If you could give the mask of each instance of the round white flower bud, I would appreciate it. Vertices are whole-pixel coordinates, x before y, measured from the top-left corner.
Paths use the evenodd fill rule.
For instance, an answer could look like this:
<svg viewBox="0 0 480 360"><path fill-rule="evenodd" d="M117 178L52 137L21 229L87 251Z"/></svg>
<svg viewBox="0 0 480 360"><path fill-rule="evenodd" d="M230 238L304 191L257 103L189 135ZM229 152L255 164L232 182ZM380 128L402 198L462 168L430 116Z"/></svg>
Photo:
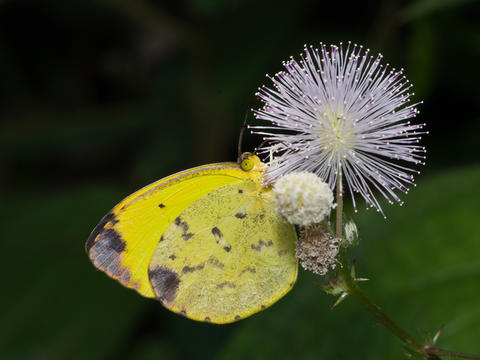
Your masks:
<svg viewBox="0 0 480 360"><path fill-rule="evenodd" d="M352 246L356 246L358 241L358 230L356 224L352 221L354 220L350 220L345 223L344 228L345 239L351 247Z"/></svg>
<svg viewBox="0 0 480 360"><path fill-rule="evenodd" d="M273 189L277 211L281 214L291 223L303 226L307 226L321 222L330 212L333 206L334 197L330 187L315 174L307 172L299 172L297 173L291 173L281 177L276 182Z"/></svg>

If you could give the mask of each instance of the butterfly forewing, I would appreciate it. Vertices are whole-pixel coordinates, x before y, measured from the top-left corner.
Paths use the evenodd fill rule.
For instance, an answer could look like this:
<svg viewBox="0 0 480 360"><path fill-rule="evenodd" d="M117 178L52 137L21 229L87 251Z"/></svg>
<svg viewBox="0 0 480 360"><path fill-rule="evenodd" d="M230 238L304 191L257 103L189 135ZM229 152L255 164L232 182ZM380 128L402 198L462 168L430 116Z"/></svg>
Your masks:
<svg viewBox="0 0 480 360"><path fill-rule="evenodd" d="M144 296L151 297L155 296L148 278L148 268L153 252L161 240L164 231L187 207L213 190L226 185L242 181L249 176L234 163L219 163L192 169L176 174L158 181L144 188L129 196L112 209L102 220L93 231L86 244L86 251L95 266L127 287L135 289Z"/></svg>

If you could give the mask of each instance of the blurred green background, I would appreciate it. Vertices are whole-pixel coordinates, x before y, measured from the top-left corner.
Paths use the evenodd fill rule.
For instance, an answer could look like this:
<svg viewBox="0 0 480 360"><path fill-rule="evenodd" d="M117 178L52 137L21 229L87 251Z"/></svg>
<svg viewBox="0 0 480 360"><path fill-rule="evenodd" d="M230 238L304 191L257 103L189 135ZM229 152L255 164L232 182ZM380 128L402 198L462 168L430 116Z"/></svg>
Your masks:
<svg viewBox="0 0 480 360"><path fill-rule="evenodd" d="M402 346L351 299L330 312L334 299L321 292L318 279L302 271L297 285L285 298L266 311L233 325L219 326L197 323L172 314L155 301L142 298L93 268L84 252L84 243L93 227L114 204L141 186L179 170L201 164L235 159L238 134L247 108L260 105L254 101L255 89L266 82L265 74L281 70L281 61L302 51L303 44L334 43L351 40L382 53L393 66L404 67L419 100L424 100L418 121L426 122L431 133L423 140L429 155L416 187L404 198L406 206L384 206L389 220L363 208L355 217L361 232L360 247L354 251L359 275L373 279L363 287L400 325L421 340L434 334L441 325L446 325L437 346L480 354L480 168L479 164L480 2L464 0L393 0L356 2L217 0L149 1L145 0L21 1L0 1L0 244L2 279L0 302L0 359L335 359L403 359ZM250 151L260 141L248 135L243 148Z"/></svg>

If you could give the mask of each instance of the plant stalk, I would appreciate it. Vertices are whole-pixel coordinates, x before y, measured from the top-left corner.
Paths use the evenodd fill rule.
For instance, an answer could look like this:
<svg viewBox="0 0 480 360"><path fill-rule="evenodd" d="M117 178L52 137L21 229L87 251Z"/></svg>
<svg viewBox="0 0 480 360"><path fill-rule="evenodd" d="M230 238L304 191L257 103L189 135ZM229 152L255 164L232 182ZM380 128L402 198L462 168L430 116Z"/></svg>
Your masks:
<svg viewBox="0 0 480 360"><path fill-rule="evenodd" d="M343 223L342 225L343 215L343 194L342 173L340 169L339 168L338 178L337 176L336 193L336 229L335 227L336 233L336 238L341 240L342 236L342 231Z"/></svg>
<svg viewBox="0 0 480 360"><path fill-rule="evenodd" d="M426 359L434 360L440 358L440 356L449 356L467 359L480 359L480 355L473 355L437 348L421 343L417 341L405 331L401 328L372 301L360 288L345 257L345 248L342 247L337 257L340 265L337 269L337 282L342 282L348 294L358 300L376 319L378 323L382 325L394 335L401 340L406 347L410 350L412 355L422 356ZM339 170L336 187L336 238L342 238L343 202L342 173Z"/></svg>
<svg viewBox="0 0 480 360"><path fill-rule="evenodd" d="M422 352L423 350L423 345L418 342L402 329L389 317L382 311L380 307L373 302L360 288L351 275L351 273L344 257L343 252L338 259L342 265L341 270L341 275L348 290L347 291L351 296L355 298L376 318L377 322L384 326L397 337L406 345L411 349Z"/></svg>

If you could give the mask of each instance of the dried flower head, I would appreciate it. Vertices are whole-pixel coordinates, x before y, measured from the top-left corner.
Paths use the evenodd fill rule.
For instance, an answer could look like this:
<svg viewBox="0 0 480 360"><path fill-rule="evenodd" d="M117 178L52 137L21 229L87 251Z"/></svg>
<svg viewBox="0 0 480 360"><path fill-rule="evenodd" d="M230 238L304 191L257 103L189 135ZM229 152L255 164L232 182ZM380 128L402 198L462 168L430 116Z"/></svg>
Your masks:
<svg viewBox="0 0 480 360"><path fill-rule="evenodd" d="M277 211L285 217L290 223L305 226L321 222L330 212L333 206L334 197L332 192L328 185L324 182L315 174L306 172L291 173L281 177L275 184L273 189L276 206Z"/></svg>
<svg viewBox="0 0 480 360"><path fill-rule="evenodd" d="M304 269L320 275L325 275L330 268L334 269L336 265L336 259L339 249L339 241L326 232L322 226L315 226L305 228L301 231L300 236L297 242L296 255Z"/></svg>
<svg viewBox="0 0 480 360"><path fill-rule="evenodd" d="M263 135L266 144L258 149L259 153L271 155L270 166L266 173L266 182L273 183L281 176L294 171L314 172L334 189L339 175L345 179L356 210L354 193L359 193L365 200L367 205L382 211L373 191L381 193L391 204L393 200L403 204L395 191L408 192L408 186L414 184L413 173L419 172L396 162L400 161L416 164L423 164L425 148L417 144L425 132L421 131L425 124L412 124L409 120L418 114L416 107L419 103L408 104L413 93L408 92L411 86L403 75L403 69L397 70L381 63L382 55L370 56L368 49L364 51L362 46L353 45L349 42L346 48L330 45L330 52L323 43L319 49L306 46L299 62L293 58L283 64L286 69L272 77L268 76L273 83L273 88L262 86L257 94L264 104L263 108L254 111L256 118L268 122L265 126L252 126L252 132Z"/></svg>

